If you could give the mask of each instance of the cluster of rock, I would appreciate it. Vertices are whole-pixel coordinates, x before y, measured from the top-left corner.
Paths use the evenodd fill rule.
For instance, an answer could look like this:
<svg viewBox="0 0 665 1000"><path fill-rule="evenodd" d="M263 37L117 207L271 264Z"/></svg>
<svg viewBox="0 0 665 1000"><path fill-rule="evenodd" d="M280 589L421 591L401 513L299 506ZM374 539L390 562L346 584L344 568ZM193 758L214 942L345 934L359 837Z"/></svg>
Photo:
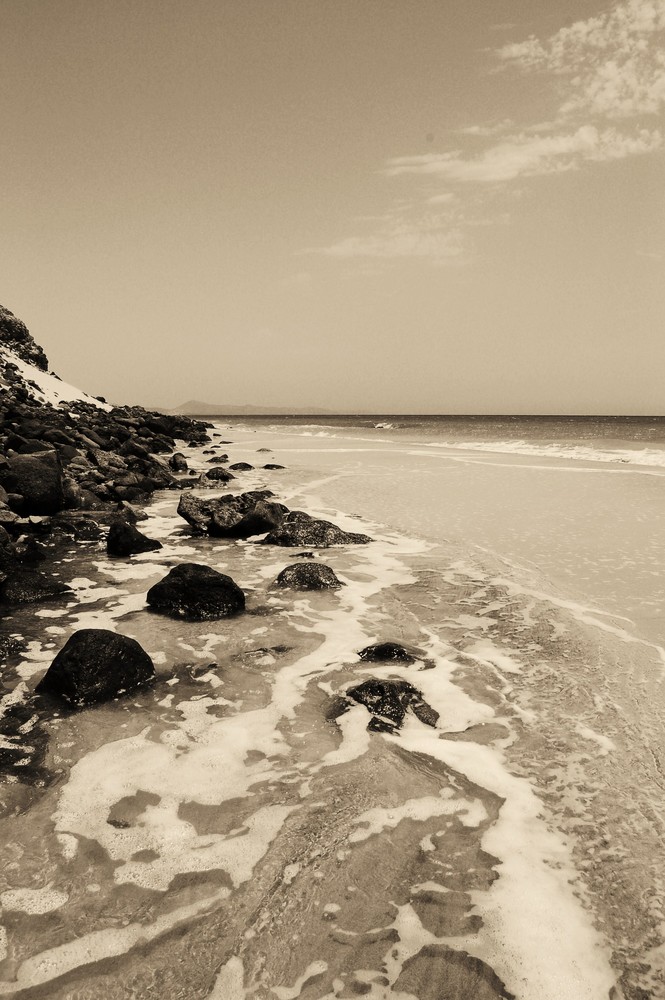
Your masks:
<svg viewBox="0 0 665 1000"><path fill-rule="evenodd" d="M156 489L181 487L179 464L164 458L174 452L177 437L197 444L209 441L208 424L180 415L166 415L135 406L106 407L79 400L56 406L44 403L11 357L17 357L43 372L49 370L45 352L36 344L23 323L8 310L0 306L0 348L0 374L0 603L50 598L67 589L56 580L49 580L35 567L45 556L44 544L71 538L89 540L101 537L101 528L115 514L131 520L131 504L145 502Z"/></svg>
<svg viewBox="0 0 665 1000"><path fill-rule="evenodd" d="M177 511L195 531L215 537L244 538L265 534L264 543L282 546L324 548L337 545L366 544L372 540L367 535L344 531L332 523L312 516L302 511L289 509L284 505L270 500L275 495L269 490L250 491L236 496L228 495L213 499L203 498L188 494L181 497Z"/></svg>

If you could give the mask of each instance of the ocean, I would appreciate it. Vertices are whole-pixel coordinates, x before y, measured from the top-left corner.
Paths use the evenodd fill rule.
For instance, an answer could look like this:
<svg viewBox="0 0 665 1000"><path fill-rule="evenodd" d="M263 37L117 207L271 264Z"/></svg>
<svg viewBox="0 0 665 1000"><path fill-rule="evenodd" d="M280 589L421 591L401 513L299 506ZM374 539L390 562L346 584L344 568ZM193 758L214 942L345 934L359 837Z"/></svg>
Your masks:
<svg viewBox="0 0 665 1000"><path fill-rule="evenodd" d="M176 511L178 496L158 493L141 528L165 547L127 560L112 560L92 542L60 569L76 591L76 602L18 613L15 630L30 644L7 676L1 710L26 698L68 635L79 627L110 627L140 640L159 674L155 686L107 705L32 722L46 780L36 787L16 779L4 787L1 831L0 995L67 1000L170 998L229 1000L413 999L626 1000L665 997L663 681L665 666L665 421L661 418L441 418L380 415L376 417L219 419L214 438L231 458L255 466L232 482L233 491L269 487L282 502L372 537L370 544L318 550L314 558L332 567L344 586L334 592L294 592L274 587L280 569L299 560L299 550L192 536ZM232 576L247 594L247 614L217 622L174 622L146 611L145 593L175 562L204 562ZM368 730L369 710L344 696L355 684L371 679L406 681L439 716L434 727L410 709L397 731ZM413 662L368 663L357 656L362 647L385 640L400 643L413 653ZM183 448L195 470L207 465L206 448Z"/></svg>

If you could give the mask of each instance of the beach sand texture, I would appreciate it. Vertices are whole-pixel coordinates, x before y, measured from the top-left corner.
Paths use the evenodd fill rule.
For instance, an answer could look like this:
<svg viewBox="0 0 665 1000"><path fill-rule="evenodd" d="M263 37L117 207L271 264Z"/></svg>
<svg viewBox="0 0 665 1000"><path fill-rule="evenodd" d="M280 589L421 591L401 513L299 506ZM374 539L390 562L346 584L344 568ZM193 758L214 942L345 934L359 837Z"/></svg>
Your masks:
<svg viewBox="0 0 665 1000"><path fill-rule="evenodd" d="M665 998L662 732L665 643L663 576L665 451L654 441L535 443L485 439L443 443L440 431L390 426L289 426L257 421L215 428L232 461L253 464L232 491L269 487L281 502L372 538L371 544L314 550L314 560L332 567L343 586L333 591L303 592L274 588L275 578L303 550L192 535L176 511L178 496L158 492L140 529L164 547L126 560L108 558L99 543L84 544L58 569L76 593L73 601L19 610L14 627L30 644L5 677L4 710L30 692L69 635L79 628L109 628L137 639L156 664L156 683L128 697L81 711L62 710L27 726L25 768L38 764L50 778L39 787L16 780L4 785L0 840L0 996L64 999L213 997L217 1000L331 1000L335 998L582 1000ZM147 611L144 595L174 564L201 562L231 576L247 595L246 613L222 621L180 622ZM369 731L370 711L356 702L336 718L330 708L347 690L370 678L406 680L439 715L434 727L409 710L401 730ZM414 663L363 661L357 652L381 640L399 642L414 653ZM186 452L192 468L206 468L202 447ZM257 468L268 461L284 465L278 472Z"/></svg>

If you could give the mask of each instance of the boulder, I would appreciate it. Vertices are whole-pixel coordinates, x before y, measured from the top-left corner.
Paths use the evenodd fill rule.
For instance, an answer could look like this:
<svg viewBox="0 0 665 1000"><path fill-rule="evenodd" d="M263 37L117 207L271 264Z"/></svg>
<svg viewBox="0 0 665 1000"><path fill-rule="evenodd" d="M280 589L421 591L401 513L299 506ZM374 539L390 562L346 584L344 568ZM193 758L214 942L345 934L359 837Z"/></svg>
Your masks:
<svg viewBox="0 0 665 1000"><path fill-rule="evenodd" d="M134 554L161 549L163 545L158 540L150 539L138 530L135 526L120 518L112 520L107 537L107 554L116 557L126 557Z"/></svg>
<svg viewBox="0 0 665 1000"><path fill-rule="evenodd" d="M299 590L337 589L343 585L337 577L332 568L324 564L309 562L290 565L280 572L276 580L276 586Z"/></svg>
<svg viewBox="0 0 665 1000"><path fill-rule="evenodd" d="M268 490L258 490L244 493L236 496L228 495L211 499L195 496L190 493L185 493L181 496L177 510L178 514L186 520L192 527L201 532L207 532L213 520L217 520L219 531L238 523L247 514L254 509L259 502L267 500L274 495ZM270 530L263 527L262 531Z"/></svg>
<svg viewBox="0 0 665 1000"><path fill-rule="evenodd" d="M369 537L362 534L345 532L337 526L325 520L313 518L301 511L292 511L285 518L281 525L270 533L263 541L268 544L291 547L309 547L318 548L348 544L365 544L371 541Z"/></svg>
<svg viewBox="0 0 665 1000"><path fill-rule="evenodd" d="M265 470L281 470L285 468L283 465L275 463L267 463L261 467Z"/></svg>
<svg viewBox="0 0 665 1000"><path fill-rule="evenodd" d="M284 519L286 509L283 505L259 500L238 519L233 519L234 509L230 506L222 518L219 513L214 515L208 527L208 532L211 537L245 538L268 532L278 527Z"/></svg>
<svg viewBox="0 0 665 1000"><path fill-rule="evenodd" d="M22 498L20 513L26 515L44 515L56 513L65 507L65 497L61 464L56 452L52 450L38 454L17 454L8 458L6 468L0 470L0 482L8 494L17 494Z"/></svg>
<svg viewBox="0 0 665 1000"><path fill-rule="evenodd" d="M373 715L368 727L371 731L392 732L402 726L407 709L411 709L422 722L430 726L435 727L439 717L438 713L422 699L422 695L414 686L404 680L383 680L372 678L346 691L347 698L365 706ZM348 709L348 701L341 703L334 714L339 715Z"/></svg>
<svg viewBox="0 0 665 1000"><path fill-rule="evenodd" d="M246 462L238 462L229 466L230 471L251 471L255 468L252 465Z"/></svg>
<svg viewBox="0 0 665 1000"><path fill-rule="evenodd" d="M205 485L208 483L228 482L236 478L234 475L226 469L220 466L216 466L207 470L202 474L200 479L201 485Z"/></svg>
<svg viewBox="0 0 665 1000"><path fill-rule="evenodd" d="M392 642L384 642L378 644L370 645L361 650L358 654L361 660L369 662L398 662L406 664L413 664L416 658L408 652L402 645Z"/></svg>
<svg viewBox="0 0 665 1000"><path fill-rule="evenodd" d="M37 691L58 696L77 706L106 701L133 690L151 680L154 675L154 667L151 659L137 641L127 636L103 629L82 629L73 634L53 661L44 677L37 686Z"/></svg>
<svg viewBox="0 0 665 1000"><path fill-rule="evenodd" d="M188 471L188 464L184 455L180 452L176 452L169 458L168 463L170 469L176 473L180 473Z"/></svg>
<svg viewBox="0 0 665 1000"><path fill-rule="evenodd" d="M245 594L230 577L220 573L208 566L192 563L182 563L173 568L164 579L149 589L147 596L147 604L155 611L174 617L182 617L192 620L212 620L236 614L244 610L245 604Z"/></svg>

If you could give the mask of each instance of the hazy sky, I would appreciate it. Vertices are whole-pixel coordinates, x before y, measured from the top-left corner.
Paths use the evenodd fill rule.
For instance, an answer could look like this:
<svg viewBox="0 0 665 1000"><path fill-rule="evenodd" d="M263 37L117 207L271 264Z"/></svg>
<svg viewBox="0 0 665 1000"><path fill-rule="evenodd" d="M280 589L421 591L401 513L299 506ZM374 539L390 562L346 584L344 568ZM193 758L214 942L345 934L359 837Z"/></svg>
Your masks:
<svg viewBox="0 0 665 1000"><path fill-rule="evenodd" d="M26 322L62 378L114 401L170 406L189 399L384 412L665 412L665 157L663 143L665 0L630 0L613 5L590 0L56 0L0 0L0 198L0 301Z"/></svg>

